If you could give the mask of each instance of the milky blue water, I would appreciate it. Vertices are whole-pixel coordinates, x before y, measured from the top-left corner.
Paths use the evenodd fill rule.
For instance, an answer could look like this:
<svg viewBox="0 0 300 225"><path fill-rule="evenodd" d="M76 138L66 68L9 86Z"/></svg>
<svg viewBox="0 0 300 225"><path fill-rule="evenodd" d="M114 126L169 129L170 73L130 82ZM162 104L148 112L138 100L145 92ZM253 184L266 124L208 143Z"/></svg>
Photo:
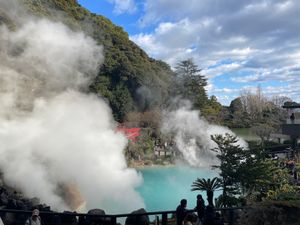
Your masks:
<svg viewBox="0 0 300 225"><path fill-rule="evenodd" d="M196 198L197 194L201 193L203 197L206 201L206 192L191 192L191 184L198 178L212 178L217 176L217 171L208 169L204 169L185 167L173 167L159 167L139 169L138 171L142 173L144 180L144 182L142 186L138 188L138 191L144 199L146 206L146 211L158 211L175 210L179 203L181 199L185 198L188 202L187 208L191 209L195 207L196 203ZM218 191L215 196L219 195Z"/></svg>

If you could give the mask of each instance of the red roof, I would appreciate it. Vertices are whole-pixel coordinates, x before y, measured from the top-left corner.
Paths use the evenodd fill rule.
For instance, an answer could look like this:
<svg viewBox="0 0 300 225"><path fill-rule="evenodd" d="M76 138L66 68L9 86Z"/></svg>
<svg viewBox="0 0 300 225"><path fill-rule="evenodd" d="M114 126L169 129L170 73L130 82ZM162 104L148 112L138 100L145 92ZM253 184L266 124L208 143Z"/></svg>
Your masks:
<svg viewBox="0 0 300 225"><path fill-rule="evenodd" d="M119 127L118 126L117 131L120 132L124 133L128 140L129 139L131 141L136 142L136 139L139 135L140 137L140 132L141 128L129 128L123 127Z"/></svg>

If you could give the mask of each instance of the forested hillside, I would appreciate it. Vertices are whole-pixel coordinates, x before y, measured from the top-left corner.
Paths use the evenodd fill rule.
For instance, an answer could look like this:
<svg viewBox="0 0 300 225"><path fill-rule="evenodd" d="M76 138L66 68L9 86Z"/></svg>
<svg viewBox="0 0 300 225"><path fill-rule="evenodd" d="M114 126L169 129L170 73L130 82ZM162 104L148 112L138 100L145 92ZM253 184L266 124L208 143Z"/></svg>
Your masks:
<svg viewBox="0 0 300 225"><path fill-rule="evenodd" d="M128 35L122 28L115 25L108 19L102 16L92 13L80 6L76 0L18 0L20 6L24 3L25 9L29 15L45 18L58 22L62 22L75 31L82 31L86 34L94 38L99 45L103 46L104 56L104 62L99 69L98 75L90 85L89 91L98 94L106 99L109 103L113 111L115 119L119 122L127 122L144 127L157 127L160 122L160 117L161 109L165 109L168 102L174 95L191 101L193 109L200 110L202 115L211 122L225 125L231 127L251 127L260 123L264 123L266 117L276 120L276 127L280 116L278 112L278 106L273 105L264 109L258 109L259 113L259 118L257 118L257 110L253 112L240 102L238 98L233 101L230 107L222 107L215 96L207 96L205 89L207 83L205 77L201 75L201 71L191 58L177 63L176 71L172 71L169 65L164 62L150 58L145 52L129 39ZM4 23L13 30L18 25L15 18L11 18L7 16L6 12L0 9L0 23ZM252 96L251 100L242 102L252 102L252 100L256 98ZM258 105L267 105L260 102ZM245 95L242 99L246 99Z"/></svg>
<svg viewBox="0 0 300 225"><path fill-rule="evenodd" d="M25 3L27 10L33 15L41 17L45 17L55 21L61 21L70 27L75 30L81 30L96 40L98 44L104 46L105 60L99 71L98 75L90 87L90 91L99 94L108 100L113 111L116 120L122 122L128 112L133 111L145 111L161 107L164 103L168 95L171 77L173 73L168 65L161 61L152 59L141 49L136 44L129 40L128 34L122 28L115 25L105 17L91 13L79 5L76 0L18 0ZM0 18L4 22L8 24L13 23L6 17L4 12L2 12Z"/></svg>

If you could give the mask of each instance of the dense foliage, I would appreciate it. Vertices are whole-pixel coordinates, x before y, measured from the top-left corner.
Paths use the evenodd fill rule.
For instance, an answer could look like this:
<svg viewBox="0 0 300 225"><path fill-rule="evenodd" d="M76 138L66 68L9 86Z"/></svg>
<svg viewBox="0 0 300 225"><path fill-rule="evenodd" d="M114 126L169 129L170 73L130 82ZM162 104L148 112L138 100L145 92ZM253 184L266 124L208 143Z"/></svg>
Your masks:
<svg viewBox="0 0 300 225"><path fill-rule="evenodd" d="M172 86L172 91L174 96L179 96L185 99L190 100L194 107L194 108L199 109L203 108L208 101L205 89L203 88L207 85L207 81L204 76L200 74L201 71L191 58L177 63L176 69L175 73L176 73L175 79Z"/></svg>
<svg viewBox="0 0 300 225"><path fill-rule="evenodd" d="M145 149L144 142L153 143L163 138L159 131L162 109L166 108L173 95L192 101L193 109L200 110L202 115L210 122L225 125L231 127L252 127L252 131L261 138L263 144L269 139L271 132L276 132L281 122L285 116L284 112L280 107L287 98L278 98L271 101L264 97L259 87L256 94L245 91L237 98L232 101L229 107L225 107L220 104L215 96L208 96L206 91L207 79L201 74L201 70L191 58L178 62L174 72L167 64L159 60L155 60L147 56L145 52L129 39L128 35L122 28L115 25L105 17L91 13L79 5L76 0L18 0L25 4L27 10L33 15L64 23L74 30L81 31L94 38L98 44L103 46L105 59L96 77L90 85L89 91L105 98L110 105L116 120L130 127L136 126L151 130L145 133L137 143L137 146L131 148L132 156L149 154L138 152L140 148ZM13 29L18 25L0 9L0 23L4 23ZM148 148L153 150L153 144L147 144ZM142 152L149 152L148 149Z"/></svg>
<svg viewBox="0 0 300 225"><path fill-rule="evenodd" d="M264 199L275 200L293 200L300 199L300 193L298 188L294 183L293 171L289 170L286 163L273 160L267 158L265 153L260 146L251 145L247 148L241 147L238 143L237 137L227 134L225 135L218 135L212 136L212 140L217 144L217 147L213 149L217 154L220 164L215 166L220 172L219 174L222 180L222 185L223 193L219 198L221 201L223 206L231 206L238 205L243 203L242 199L245 199L249 201L260 201Z"/></svg>
<svg viewBox="0 0 300 225"><path fill-rule="evenodd" d="M162 106L168 97L170 81L173 73L169 66L165 63L161 61L149 58L145 52L129 39L128 35L122 28L115 25L105 17L91 13L79 5L76 0L19 0L24 2L30 12L37 16L46 17L52 20L61 21L73 29L83 31L88 35L94 38L99 44L104 46L105 60L100 69L98 75L92 83L90 87L90 91L97 93L107 99L110 104L116 120L122 122L129 111L145 111Z"/></svg>
<svg viewBox="0 0 300 225"><path fill-rule="evenodd" d="M248 128L253 127L254 134L262 128L265 130L264 140L270 132L278 130L279 126L285 120L286 116L286 111L282 107L289 98L281 96L273 96L273 98L268 98L262 94L262 91L260 87L257 87L256 94L246 90L242 91L241 95L235 99L231 101L230 105L227 109L227 118L225 117L223 121L224 124L230 127L237 127L239 128L244 127ZM261 133L257 133L258 136L262 137Z"/></svg>

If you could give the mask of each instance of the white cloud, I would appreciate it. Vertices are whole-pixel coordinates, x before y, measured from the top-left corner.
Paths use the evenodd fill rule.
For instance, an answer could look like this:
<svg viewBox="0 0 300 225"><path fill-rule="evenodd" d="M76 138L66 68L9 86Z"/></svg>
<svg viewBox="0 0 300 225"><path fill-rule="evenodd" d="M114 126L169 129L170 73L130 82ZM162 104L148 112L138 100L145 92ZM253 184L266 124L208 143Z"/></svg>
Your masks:
<svg viewBox="0 0 300 225"><path fill-rule="evenodd" d="M276 9L277 7L278 11L284 11L292 9L290 8L294 6L294 2L290 0L286 1L280 2L276 4Z"/></svg>
<svg viewBox="0 0 300 225"><path fill-rule="evenodd" d="M205 86L205 90L209 92L213 90L214 90L215 87L214 86L210 81L209 79L208 82L206 83L208 83L206 87Z"/></svg>
<svg viewBox="0 0 300 225"><path fill-rule="evenodd" d="M240 91L240 89L228 88L223 88L219 89L216 89L213 91L221 93L227 93L227 94L231 93L235 93Z"/></svg>
<svg viewBox="0 0 300 225"><path fill-rule="evenodd" d="M247 48L236 48L231 50L221 51L217 51L216 54L218 56L223 57L227 57L238 59L244 59L248 57L250 55L256 52L258 50L252 49L249 47L245 47Z"/></svg>
<svg viewBox="0 0 300 225"><path fill-rule="evenodd" d="M137 9L136 5L134 0L108 0L110 3L115 4L114 10L113 12L118 15L120 14L127 13L134 13Z"/></svg>
<svg viewBox="0 0 300 225"><path fill-rule="evenodd" d="M238 63L231 63L229 64L221 64L218 66L212 68L204 69L202 72L206 77L211 78L222 75L222 74L236 71L237 70L242 67L242 64Z"/></svg>
<svg viewBox="0 0 300 225"><path fill-rule="evenodd" d="M231 80L235 82L242 83L247 83L255 81L261 80L260 77L261 79L261 75L257 74L253 75L252 75L237 77L232 77Z"/></svg>
<svg viewBox="0 0 300 225"><path fill-rule="evenodd" d="M153 57L164 60L173 66L180 60L192 57L196 59L199 58L197 49L199 43L195 42L195 40L200 40L199 33L202 33L205 38L205 33L210 32L212 26L215 28L214 20L209 19L201 21L197 24L194 23L187 18L185 18L175 23L170 22L166 22L159 23L157 27L153 33L133 35L129 38L141 47Z"/></svg>
<svg viewBox="0 0 300 225"><path fill-rule="evenodd" d="M213 2L209 0L192 0L187 3L180 0L145 0L144 13L140 21L143 26L151 25L157 27L153 31L130 37L152 56L166 61L173 66L180 60L192 57L209 78L214 78L225 73L230 73L231 81L247 83L247 82L256 83L274 81L278 82L299 83L300 68L299 64L300 56L300 31L298 27L300 23L300 2L295 0L268 0L264 1L254 0L249 1L229 0L217 0ZM220 66L212 69L212 65L228 59L232 64ZM248 76L241 76L245 71Z"/></svg>

